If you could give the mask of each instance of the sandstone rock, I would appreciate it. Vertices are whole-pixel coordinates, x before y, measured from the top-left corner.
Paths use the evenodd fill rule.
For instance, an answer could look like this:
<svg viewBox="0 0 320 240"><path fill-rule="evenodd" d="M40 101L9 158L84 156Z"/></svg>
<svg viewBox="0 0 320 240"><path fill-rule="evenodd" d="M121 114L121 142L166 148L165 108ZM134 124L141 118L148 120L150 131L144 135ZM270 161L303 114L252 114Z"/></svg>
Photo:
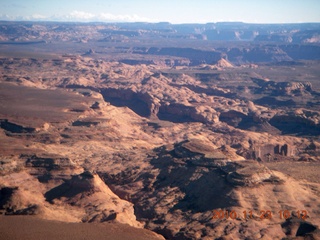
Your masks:
<svg viewBox="0 0 320 240"><path fill-rule="evenodd" d="M244 161L235 163L230 163L226 166L221 168L223 169L222 170L226 172L228 174L227 177L227 181L231 183L231 184L243 186L252 186L257 185L261 183L269 181L272 182L277 182L281 181L280 179L273 175L271 171L266 167L254 161Z"/></svg>
<svg viewBox="0 0 320 240"><path fill-rule="evenodd" d="M107 185L102 181L98 175L88 171L84 171L82 174L74 176L68 181L66 181L62 184L52 189L45 194L46 200L53 203L57 199L58 199L69 204L86 210L86 214L83 216L82 221L87 222L94 222L96 221L101 222L114 220L121 223L125 223L135 227L142 227L142 224L137 221L135 215L134 216L133 204L121 199L111 191Z"/></svg>
<svg viewBox="0 0 320 240"><path fill-rule="evenodd" d="M230 68L234 67L231 63L226 60L226 59L223 58L219 60L216 64L216 66L223 68Z"/></svg>

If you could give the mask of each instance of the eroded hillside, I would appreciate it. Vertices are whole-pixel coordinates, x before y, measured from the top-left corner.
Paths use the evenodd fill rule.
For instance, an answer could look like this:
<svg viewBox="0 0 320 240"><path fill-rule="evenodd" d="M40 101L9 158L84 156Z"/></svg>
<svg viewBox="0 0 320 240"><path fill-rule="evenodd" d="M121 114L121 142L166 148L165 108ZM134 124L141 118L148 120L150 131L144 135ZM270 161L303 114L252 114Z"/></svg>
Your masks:
<svg viewBox="0 0 320 240"><path fill-rule="evenodd" d="M55 36L56 43L35 43L30 51L25 52L19 47L10 53L1 51L0 67L0 213L8 215L34 215L42 219L97 224L102 222L127 224L136 228L146 228L157 233L134 231L137 236L147 235L156 239L259 239L310 239L319 237L320 151L320 112L319 61L282 58L289 50L272 49L266 44L261 48L212 50L212 55L207 49L164 46L156 48L136 46L130 39L144 34L117 29L99 29L95 25L89 33L77 32L81 36L98 31L97 39L103 35L128 35L130 46L118 48L109 55L93 49L85 53L92 43L83 41L70 50L74 25L42 30L42 38L50 38L59 33L64 39ZM212 29L205 32L210 38L220 37ZM57 52L47 46L65 46ZM33 33L27 28L21 28L25 35ZM298 41L297 33L292 33L292 42ZM1 45L3 51L4 46L12 46L12 42ZM262 52L272 57L264 59ZM39 52L33 52L35 45ZM263 57L256 61L255 56Z"/></svg>

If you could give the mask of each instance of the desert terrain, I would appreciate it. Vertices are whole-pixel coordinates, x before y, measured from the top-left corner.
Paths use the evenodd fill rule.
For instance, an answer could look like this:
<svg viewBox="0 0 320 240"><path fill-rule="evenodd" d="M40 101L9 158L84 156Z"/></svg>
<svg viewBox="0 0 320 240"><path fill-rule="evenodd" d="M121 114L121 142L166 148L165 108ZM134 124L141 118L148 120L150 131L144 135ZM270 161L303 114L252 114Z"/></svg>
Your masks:
<svg viewBox="0 0 320 240"><path fill-rule="evenodd" d="M44 235L51 239L117 239L320 239L320 81L320 23L279 25L232 23L198 24L106 23L0 22L0 215L0 239L43 239ZM13 225L19 229L15 233Z"/></svg>

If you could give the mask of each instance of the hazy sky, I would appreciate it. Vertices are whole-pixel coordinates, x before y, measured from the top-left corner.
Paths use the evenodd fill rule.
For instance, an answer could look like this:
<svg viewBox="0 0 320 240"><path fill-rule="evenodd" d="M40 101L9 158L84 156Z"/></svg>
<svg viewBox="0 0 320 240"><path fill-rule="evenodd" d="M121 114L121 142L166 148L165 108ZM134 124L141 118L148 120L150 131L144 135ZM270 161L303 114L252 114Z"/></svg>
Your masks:
<svg viewBox="0 0 320 240"><path fill-rule="evenodd" d="M115 21L119 22L146 21L152 22L167 21L173 23L200 23L224 21L239 21L251 23L288 23L311 22L320 22L320 0L0 0L0 20L44 20L67 21Z"/></svg>

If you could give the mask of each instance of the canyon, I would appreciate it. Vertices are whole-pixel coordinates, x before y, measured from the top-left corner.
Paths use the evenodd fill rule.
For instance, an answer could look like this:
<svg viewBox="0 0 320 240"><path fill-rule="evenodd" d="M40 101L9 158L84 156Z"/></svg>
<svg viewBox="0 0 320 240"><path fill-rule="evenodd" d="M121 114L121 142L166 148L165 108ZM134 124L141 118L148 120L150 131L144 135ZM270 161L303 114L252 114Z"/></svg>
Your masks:
<svg viewBox="0 0 320 240"><path fill-rule="evenodd" d="M232 23L189 24L149 23L78 23L0 22L0 214L0 222L9 227L16 217L18 224L42 224L53 229L59 226L78 228L104 229L107 235L110 231L121 239L130 239L130 231L135 239L317 239L320 235L319 201L320 187L319 171L320 167L320 86L319 79L320 47L319 43L320 23L279 25ZM13 234L8 230L0 227L0 233ZM105 239L100 234L96 239Z"/></svg>

